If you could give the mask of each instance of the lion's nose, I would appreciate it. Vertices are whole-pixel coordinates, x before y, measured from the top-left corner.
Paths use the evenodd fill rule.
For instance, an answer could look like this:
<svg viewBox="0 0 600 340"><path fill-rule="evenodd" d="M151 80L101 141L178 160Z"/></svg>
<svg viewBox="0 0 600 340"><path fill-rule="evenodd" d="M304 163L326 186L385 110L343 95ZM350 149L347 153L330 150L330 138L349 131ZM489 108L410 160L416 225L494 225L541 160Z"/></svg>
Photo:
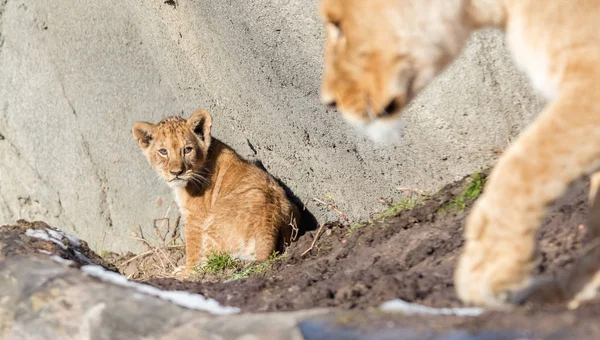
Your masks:
<svg viewBox="0 0 600 340"><path fill-rule="evenodd" d="M180 169L171 169L170 172L173 176L178 176L182 174L183 173L183 169L179 168Z"/></svg>
<svg viewBox="0 0 600 340"><path fill-rule="evenodd" d="M379 117L383 117L390 116L395 113L399 108L399 106L397 101L394 97L389 103L383 110L380 114Z"/></svg>

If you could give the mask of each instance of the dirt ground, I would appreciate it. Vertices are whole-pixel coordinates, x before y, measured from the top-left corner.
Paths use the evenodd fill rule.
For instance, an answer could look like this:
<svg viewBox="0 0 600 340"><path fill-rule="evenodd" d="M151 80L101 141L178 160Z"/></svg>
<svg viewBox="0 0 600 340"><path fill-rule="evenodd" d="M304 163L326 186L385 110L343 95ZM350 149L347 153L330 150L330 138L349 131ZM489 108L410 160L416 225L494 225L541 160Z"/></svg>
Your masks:
<svg viewBox="0 0 600 340"><path fill-rule="evenodd" d="M166 277L153 277L151 267L162 273L165 266L146 260L139 270L135 261L130 261L125 273L135 279L167 290L186 290L213 298L222 303L239 307L248 312L285 311L319 307L337 307L348 309L375 307L387 300L398 298L435 307L452 307L461 305L455 294L452 279L452 272L463 243L462 235L464 220L473 200L464 200L465 209L454 203L472 186L473 178L466 179L450 185L411 210L402 210L395 216L386 217L350 232L350 227L341 223L326 223L320 231L314 248L307 253L318 231L308 232L289 247L285 256L273 262L268 270L237 280L231 280L232 271L202 276L194 281L181 281ZM572 265L584 238L586 220L589 208L587 203L588 181L582 180L574 184L566 195L554 204L540 231L541 253L537 274L564 276ZM183 248L168 248L172 262L182 263ZM131 259L130 255L120 259L121 263ZM480 176L485 177L487 170Z"/></svg>
<svg viewBox="0 0 600 340"><path fill-rule="evenodd" d="M344 311L333 318L336 324L352 323L352 327L365 330L394 327L428 330L461 329L465 330L496 329L557 329L571 327L587 334L600 334L596 321L600 313L600 302L582 305L575 311L568 310L564 304L547 306L527 305L511 313L487 312L478 317L435 317L390 315L376 312L373 308L388 300L397 298L434 307L462 307L455 294L452 279L452 273L463 244L463 230L464 220L478 191L473 191L474 177L467 178L447 186L431 197L422 198L420 204L413 208L411 204L399 204L408 209L391 209L365 226L338 222L326 223L318 230L307 232L289 247L284 255L272 261L260 271L255 271L236 279L236 275L249 267L238 267L215 273L201 273L191 281L176 280L169 272L184 262L184 248L175 243L168 247L151 249L144 254L103 254L103 260L133 280L146 283L167 290L185 290L211 297L224 304L241 308L245 312L288 311L320 307L334 307ZM588 232L587 224L589 209L587 198L589 180L583 179L573 184L567 193L551 207L538 236L541 243L539 264L536 269L536 275L548 275L563 281L582 251ZM485 178L486 170L479 175L482 182ZM93 253L90 258L97 259Z"/></svg>

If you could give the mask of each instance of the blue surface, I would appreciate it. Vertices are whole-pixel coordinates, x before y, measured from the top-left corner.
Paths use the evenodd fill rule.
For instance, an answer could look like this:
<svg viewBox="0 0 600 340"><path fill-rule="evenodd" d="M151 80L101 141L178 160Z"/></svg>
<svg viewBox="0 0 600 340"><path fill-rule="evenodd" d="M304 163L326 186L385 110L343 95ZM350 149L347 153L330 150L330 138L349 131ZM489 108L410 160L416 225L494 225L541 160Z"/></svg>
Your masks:
<svg viewBox="0 0 600 340"><path fill-rule="evenodd" d="M502 340L530 339L532 334L514 331L484 331L472 334L462 331L435 332L431 331L417 331L409 329L384 329L363 334L349 328L332 325L326 322L312 321L304 321L299 323L298 327L305 340L395 340L399 339L406 340Z"/></svg>

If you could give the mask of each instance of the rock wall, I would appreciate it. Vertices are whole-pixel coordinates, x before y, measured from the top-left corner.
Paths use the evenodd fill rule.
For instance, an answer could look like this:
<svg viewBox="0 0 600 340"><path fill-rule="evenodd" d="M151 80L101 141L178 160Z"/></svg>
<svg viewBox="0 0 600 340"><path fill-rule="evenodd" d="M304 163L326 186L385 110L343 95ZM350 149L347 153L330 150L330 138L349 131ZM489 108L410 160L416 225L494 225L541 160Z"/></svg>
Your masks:
<svg viewBox="0 0 600 340"><path fill-rule="evenodd" d="M323 32L317 10L318 1L300 2L273 0L234 2L208 0L199 2L169 1L91 1L0 0L0 224L12 222L19 218L44 220L87 239L94 250L139 250L136 242L127 236L135 224L151 235L153 220L168 215L174 218L171 195L147 164L131 137L131 125L138 120L157 121L167 115L186 114L203 107L214 115L214 135L228 143L244 156L259 159L272 174L282 179L321 220L338 218L325 208L316 206L310 199L330 197L351 219L367 218L370 213L384 208L377 198L399 199L402 194L397 187L412 187L427 190L456 179L494 160L493 148L502 148L536 115L541 106L523 77L516 71L498 32L478 33L458 61L411 105L405 116L407 129L402 144L380 148L354 132L336 112L330 112L320 105L318 97L322 56Z"/></svg>

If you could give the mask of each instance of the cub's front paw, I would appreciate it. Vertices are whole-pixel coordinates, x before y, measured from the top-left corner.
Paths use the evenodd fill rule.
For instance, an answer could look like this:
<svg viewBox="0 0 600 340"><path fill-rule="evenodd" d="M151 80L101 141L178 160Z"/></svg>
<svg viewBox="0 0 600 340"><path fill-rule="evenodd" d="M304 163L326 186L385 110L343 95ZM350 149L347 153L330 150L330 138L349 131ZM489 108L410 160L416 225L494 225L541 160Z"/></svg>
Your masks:
<svg viewBox="0 0 600 340"><path fill-rule="evenodd" d="M174 269L173 274L174 277L179 280L183 280L188 279L191 275L193 271L192 269L186 266L179 266Z"/></svg>
<svg viewBox="0 0 600 340"><path fill-rule="evenodd" d="M528 286L530 282L529 274L534 266L535 242L534 233L529 234L521 232L521 226L512 225L509 219L504 220L501 216L505 216L501 210L487 202L482 196L474 206L467 220L465 231L466 243L456 269L454 278L457 294L463 302L471 304L496 308L500 308L509 306L515 293Z"/></svg>

